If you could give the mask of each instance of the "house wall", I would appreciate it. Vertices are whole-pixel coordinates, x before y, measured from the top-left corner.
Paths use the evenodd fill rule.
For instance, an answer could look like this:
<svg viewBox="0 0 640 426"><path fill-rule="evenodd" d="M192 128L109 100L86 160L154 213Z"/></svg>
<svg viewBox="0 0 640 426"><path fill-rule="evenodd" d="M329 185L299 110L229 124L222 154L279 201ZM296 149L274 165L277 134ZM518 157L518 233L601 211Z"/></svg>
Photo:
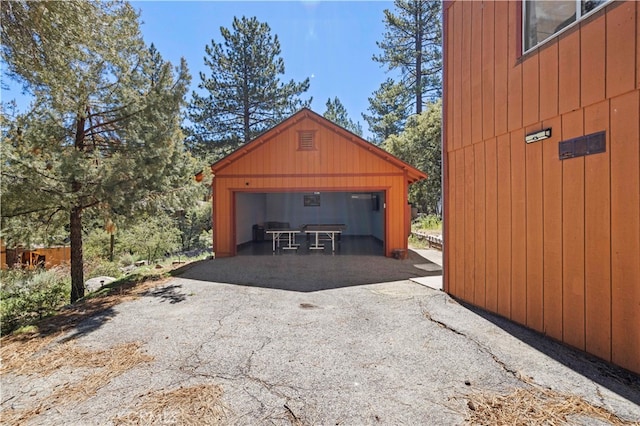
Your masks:
<svg viewBox="0 0 640 426"><path fill-rule="evenodd" d="M283 128L270 139L263 139L255 149L225 166L218 172L214 172L213 186L214 208L214 250L217 256L230 256L235 254L235 227L233 213L233 194L239 192L321 192L386 192L386 239L386 255L391 256L392 249L407 248L407 232L405 220L407 197L407 172L349 140L347 132L337 131L309 118L303 118L291 125ZM298 132L302 130L315 130L316 150L308 151L298 150Z"/></svg>
<svg viewBox="0 0 640 426"><path fill-rule="evenodd" d="M14 265L8 265L9 258L11 262L20 262L21 258L24 266L37 266L28 264L32 261L35 262L38 256L45 256L45 262L44 266L48 269L55 266L70 262L70 246L57 247L41 248L28 250L23 248L13 249L8 249L9 253L7 253L7 248L2 244L2 257L0 260L0 269L6 269Z"/></svg>
<svg viewBox="0 0 640 426"><path fill-rule="evenodd" d="M444 3L444 122L445 288L450 294L636 372L640 372L640 85L640 2L614 2L526 56L521 56L521 2L453 1ZM606 153L559 160L559 142L600 131L606 131ZM551 127L552 138L525 145L525 134Z"/></svg>
<svg viewBox="0 0 640 426"><path fill-rule="evenodd" d="M70 262L70 249L69 245L64 247L58 247L42 248L33 250L34 253L45 256L45 267L48 268L62 264Z"/></svg>

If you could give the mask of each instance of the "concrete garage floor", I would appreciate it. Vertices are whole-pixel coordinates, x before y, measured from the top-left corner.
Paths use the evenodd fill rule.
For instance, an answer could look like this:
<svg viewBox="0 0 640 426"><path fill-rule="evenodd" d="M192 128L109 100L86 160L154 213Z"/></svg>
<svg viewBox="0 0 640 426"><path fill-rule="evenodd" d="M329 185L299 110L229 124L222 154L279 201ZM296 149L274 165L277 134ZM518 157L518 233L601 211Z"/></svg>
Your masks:
<svg viewBox="0 0 640 426"><path fill-rule="evenodd" d="M222 393L218 402L223 408L219 424L305 424L334 425L463 424L469 421L473 399L484 393L510 394L516 389L552 390L568 397L579 397L628 421L640 421L640 378L551 341L500 318L461 305L442 292L411 282L406 275L422 273L413 265L429 265L427 260L414 255L402 261L371 256L255 256L205 261L187 268L180 277L161 285L137 299L114 306L108 315L88 319L69 334L77 345L98 350L129 342L139 342L153 360L135 367L114 378L87 399L58 410L42 410L32 424L108 424L117 416L143 412L152 394L204 384L220 386ZM17 410L60 385L55 380L4 374L1 380L3 399L11 398L10 406ZM176 419L180 408L169 403L157 419ZM607 424L587 417L574 417L576 424ZM65 381L87 372L80 368L65 377ZM235 277L237 283L222 283Z"/></svg>
<svg viewBox="0 0 640 426"><path fill-rule="evenodd" d="M268 240L247 243L240 245L237 254L241 256L249 255L253 256L262 255L331 255L331 241L323 241L320 243L324 245L324 250L309 250L309 244L311 236L298 235L295 241L299 246L297 250L286 250L281 247L287 244L281 244L274 253L272 241ZM384 247L382 241L369 236L351 236L344 235L336 237L334 244L335 255L365 255L384 256Z"/></svg>

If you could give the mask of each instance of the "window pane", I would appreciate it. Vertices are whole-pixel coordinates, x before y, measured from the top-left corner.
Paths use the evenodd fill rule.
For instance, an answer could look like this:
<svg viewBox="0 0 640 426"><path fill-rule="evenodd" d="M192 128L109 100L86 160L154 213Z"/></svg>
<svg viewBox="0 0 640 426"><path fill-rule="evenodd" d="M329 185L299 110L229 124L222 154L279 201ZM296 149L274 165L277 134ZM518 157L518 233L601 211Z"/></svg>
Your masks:
<svg viewBox="0 0 640 426"><path fill-rule="evenodd" d="M584 15L588 13L603 4L609 0L582 0L581 11L581 15Z"/></svg>
<svg viewBox="0 0 640 426"><path fill-rule="evenodd" d="M529 0L525 2L525 29L524 33L525 41L525 50L530 49L559 31L576 20L576 0L562 1L534 0Z"/></svg>

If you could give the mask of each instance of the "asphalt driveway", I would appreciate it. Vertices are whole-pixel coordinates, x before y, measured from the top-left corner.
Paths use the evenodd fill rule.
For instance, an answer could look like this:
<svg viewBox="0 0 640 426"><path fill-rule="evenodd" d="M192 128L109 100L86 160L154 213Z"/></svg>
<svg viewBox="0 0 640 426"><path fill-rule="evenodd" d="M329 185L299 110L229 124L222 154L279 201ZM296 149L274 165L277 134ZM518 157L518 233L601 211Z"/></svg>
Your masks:
<svg viewBox="0 0 640 426"><path fill-rule="evenodd" d="M503 320L461 305L443 293L403 279L376 284L347 281L332 283L295 286L285 273L278 278L275 267L267 286L252 278L241 284L216 282L222 262L209 260L186 270L182 276L154 288L138 299L117 305L106 315L83 322L65 338L79 347L100 350L136 341L149 359L110 378L103 386L76 403L60 405L60 409L41 409L27 424L109 424L129 413L144 413L149 395L206 384L218 386L220 414L216 419L202 417L202 424L295 424L352 425L373 424L464 424L477 409L471 401L478 395L488 393L507 394L522 388L548 390L601 407L627 421L640 421L640 379ZM87 367L44 378L11 373L2 375L3 412L23 409L73 379L87 377ZM147 423L178 424L179 405L166 404L160 417L148 414ZM251 268L233 262L239 277ZM572 417L578 423L595 424L591 418Z"/></svg>

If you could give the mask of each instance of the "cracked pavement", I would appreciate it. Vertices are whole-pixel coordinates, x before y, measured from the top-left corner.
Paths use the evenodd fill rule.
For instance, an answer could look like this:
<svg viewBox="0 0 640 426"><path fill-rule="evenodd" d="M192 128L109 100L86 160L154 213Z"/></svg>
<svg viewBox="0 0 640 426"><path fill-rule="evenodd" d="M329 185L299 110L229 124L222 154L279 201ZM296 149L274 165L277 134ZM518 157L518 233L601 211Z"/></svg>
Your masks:
<svg viewBox="0 0 640 426"><path fill-rule="evenodd" d="M141 396L150 392L205 383L221 385L228 424L320 424L343 425L380 424L463 424L468 412L466 396L473 392L505 392L531 384L582 397L587 401L606 408L625 420L640 421L640 379L502 319L459 304L444 293L405 280L301 292L255 286L246 286L182 278L176 278L150 292L148 296L114 306L114 312L102 325L75 339L77 344L97 350L137 340L155 361L139 366L110 381L91 398L60 411L50 410L34 418L31 424L109 424L114 417L134 410ZM23 386L58 386L58 380L2 376L2 401L13 394L11 403L18 407L28 398L18 390ZM173 298L162 297L164 288L171 289Z"/></svg>

